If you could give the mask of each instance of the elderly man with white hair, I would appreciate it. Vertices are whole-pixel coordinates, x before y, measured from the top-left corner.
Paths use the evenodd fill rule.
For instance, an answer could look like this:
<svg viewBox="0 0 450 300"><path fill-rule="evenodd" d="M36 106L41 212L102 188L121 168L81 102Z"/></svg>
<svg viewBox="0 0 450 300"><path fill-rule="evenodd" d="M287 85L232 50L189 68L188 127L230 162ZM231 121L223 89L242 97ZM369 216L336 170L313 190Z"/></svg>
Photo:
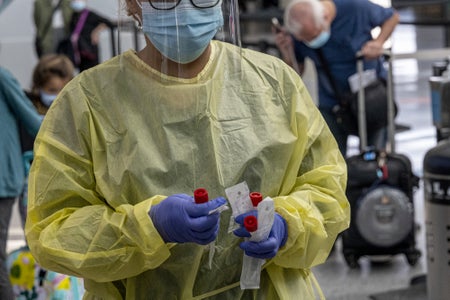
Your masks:
<svg viewBox="0 0 450 300"><path fill-rule="evenodd" d="M337 120L336 116L333 112L333 108L339 103L338 95L342 95L350 91L348 78L356 72L356 53L360 50L364 58L364 70L374 69L378 78L385 79L386 73L381 56L383 52L383 45L390 36L399 21L398 13L392 8L386 8L367 0L292 0L286 6L284 16L284 28L276 35L276 41L283 58L288 64L293 65L293 52L299 65L299 71L303 72L303 63L306 57L310 58L316 67L318 76L319 108L338 142L341 152L345 157L347 150L347 139L350 133ZM386 132L385 127L368 133L368 145L381 149L385 147L386 139ZM379 26L379 34L374 38L371 31ZM334 82L330 82L330 74Z"/></svg>

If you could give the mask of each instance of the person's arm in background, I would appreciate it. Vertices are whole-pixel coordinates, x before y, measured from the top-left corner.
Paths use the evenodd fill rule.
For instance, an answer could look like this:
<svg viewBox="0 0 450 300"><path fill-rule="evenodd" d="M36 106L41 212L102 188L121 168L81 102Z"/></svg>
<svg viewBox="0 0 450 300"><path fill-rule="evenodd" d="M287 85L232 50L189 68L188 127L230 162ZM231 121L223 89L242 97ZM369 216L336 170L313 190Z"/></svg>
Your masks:
<svg viewBox="0 0 450 300"><path fill-rule="evenodd" d="M35 28L34 44L35 48L35 53L38 57L42 55L42 41L43 37L41 36L42 34L41 15L40 11L41 7L41 1L37 0L35 0L33 4L33 20Z"/></svg>
<svg viewBox="0 0 450 300"><path fill-rule="evenodd" d="M3 68L0 68L0 91L4 96L6 100L9 107L16 117L24 126L27 132L33 136L36 135L40 127L42 121L42 117L37 111L31 102L26 96L24 92L16 78L7 70Z"/></svg>
<svg viewBox="0 0 450 300"><path fill-rule="evenodd" d="M383 54L383 50L384 50L383 46L386 41L391 35L395 28L399 22L399 14L394 9L392 16L385 21L380 27L380 31L378 36L373 40L369 41L365 44L363 46L361 50L363 55L368 59L374 59L378 57Z"/></svg>
<svg viewBox="0 0 450 300"><path fill-rule="evenodd" d="M37 0L35 1L34 2L33 15L33 19L35 27L36 32L35 33L36 36L42 39L45 37L41 36L43 32L43 23L45 23L45 19L42 15L44 7L42 1ZM44 16L45 17L45 13Z"/></svg>
<svg viewBox="0 0 450 300"><path fill-rule="evenodd" d="M282 27L277 33L274 29L273 32L275 35L275 42L279 50L281 55L281 59L299 73L299 75L302 75L304 71L304 66L303 62L299 62L295 55L294 46L294 42L292 36Z"/></svg>
<svg viewBox="0 0 450 300"><path fill-rule="evenodd" d="M63 16L64 23L64 27L65 33L66 35L70 34L70 26L73 13L73 10L70 5L70 0L63 0L61 4L61 8Z"/></svg>
<svg viewBox="0 0 450 300"><path fill-rule="evenodd" d="M91 35L91 40L92 44L97 45L98 45L101 31L105 30L109 28L111 28L110 29L114 27L114 25L110 20L99 15L91 11L90 13L95 15L95 16L97 20L96 21L98 24L92 32Z"/></svg>
<svg viewBox="0 0 450 300"><path fill-rule="evenodd" d="M36 30L36 35L38 34L37 30L39 23L39 12L38 14L39 8L39 1L34 1L33 8L33 19Z"/></svg>

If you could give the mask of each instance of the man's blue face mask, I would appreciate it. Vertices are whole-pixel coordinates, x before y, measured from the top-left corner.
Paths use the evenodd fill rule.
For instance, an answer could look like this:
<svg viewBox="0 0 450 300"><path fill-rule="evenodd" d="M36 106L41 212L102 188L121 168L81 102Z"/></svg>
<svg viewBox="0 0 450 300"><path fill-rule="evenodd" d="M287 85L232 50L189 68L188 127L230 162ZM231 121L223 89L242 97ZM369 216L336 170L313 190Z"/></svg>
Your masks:
<svg viewBox="0 0 450 300"><path fill-rule="evenodd" d="M13 1L11 0L0 0L0 13Z"/></svg>
<svg viewBox="0 0 450 300"><path fill-rule="evenodd" d="M330 32L328 31L322 31L317 37L312 40L308 42L305 41L304 43L309 47L315 49L317 49L321 47L326 44L330 37Z"/></svg>
<svg viewBox="0 0 450 300"><path fill-rule="evenodd" d="M143 31L158 51L163 55L173 61L184 64L191 62L198 58L204 51L221 26L223 26L223 16L220 4L210 8L199 9L193 6L190 1L180 1L178 6L170 10L157 10L151 7L149 3L144 2L142 6L143 24Z"/></svg>

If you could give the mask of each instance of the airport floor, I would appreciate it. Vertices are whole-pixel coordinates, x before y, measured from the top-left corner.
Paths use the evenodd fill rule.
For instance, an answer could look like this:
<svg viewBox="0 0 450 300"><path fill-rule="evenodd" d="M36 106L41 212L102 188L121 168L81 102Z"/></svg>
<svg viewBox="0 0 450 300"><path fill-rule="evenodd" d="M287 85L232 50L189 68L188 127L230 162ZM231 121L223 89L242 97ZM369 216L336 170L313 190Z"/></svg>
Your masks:
<svg viewBox="0 0 450 300"><path fill-rule="evenodd" d="M404 55L402 59L394 60L394 76L396 101L399 106L399 113L395 122L411 127L407 130L396 134L396 150L407 155L411 159L414 171L418 176L422 176L422 165L424 154L436 144L435 130L432 121L430 98L429 78L432 72L432 63L443 60L446 56L439 56L423 59L414 58L419 57L418 53L432 49L443 48L443 29L436 27L417 27L409 25L399 25L393 36L393 47L394 55L404 53L417 53L409 58ZM338 239L335 250L324 264L313 268L316 277L324 292L326 299L330 300L407 299L400 296L387 295L384 299L381 293L409 288L411 280L426 273L425 247L424 242L425 233L424 220L424 197L422 185L414 193L415 217L419 229L417 233L417 246L422 252L422 256L415 266L410 266L403 255L397 255L390 257L387 263L375 262L364 256L359 261L360 267L355 269L348 268L341 252L341 244ZM23 236L18 216L15 212L12 221L8 249L12 250L24 244ZM349 140L350 150L357 154L358 144L357 138ZM415 292L408 296L408 300L425 299L420 292Z"/></svg>

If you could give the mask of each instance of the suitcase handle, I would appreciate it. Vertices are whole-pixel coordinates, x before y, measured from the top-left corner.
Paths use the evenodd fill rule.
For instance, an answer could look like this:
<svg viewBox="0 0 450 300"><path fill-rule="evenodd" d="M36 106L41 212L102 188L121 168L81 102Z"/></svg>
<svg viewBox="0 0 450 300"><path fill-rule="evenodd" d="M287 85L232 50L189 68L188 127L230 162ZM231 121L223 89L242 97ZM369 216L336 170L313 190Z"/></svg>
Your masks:
<svg viewBox="0 0 450 300"><path fill-rule="evenodd" d="M390 60L390 59L392 55L392 51L389 49L385 49L384 51L383 49L382 55L387 61ZM363 60L364 58L364 54L363 56L361 49L359 52L358 50L355 56L357 61L358 60Z"/></svg>
<svg viewBox="0 0 450 300"><path fill-rule="evenodd" d="M387 128L388 138L387 153L395 153L395 126L394 122L395 116L395 111L393 87L392 57L392 51L389 49L385 49L382 55L388 63L388 69L387 86L388 108L387 117L388 123ZM365 102L364 89L360 89L358 93L358 122L360 142L360 150L363 150L367 148L367 127L365 117ZM361 50L356 53L357 70L360 80L360 86L362 86L362 75L364 67L363 64L364 57Z"/></svg>

